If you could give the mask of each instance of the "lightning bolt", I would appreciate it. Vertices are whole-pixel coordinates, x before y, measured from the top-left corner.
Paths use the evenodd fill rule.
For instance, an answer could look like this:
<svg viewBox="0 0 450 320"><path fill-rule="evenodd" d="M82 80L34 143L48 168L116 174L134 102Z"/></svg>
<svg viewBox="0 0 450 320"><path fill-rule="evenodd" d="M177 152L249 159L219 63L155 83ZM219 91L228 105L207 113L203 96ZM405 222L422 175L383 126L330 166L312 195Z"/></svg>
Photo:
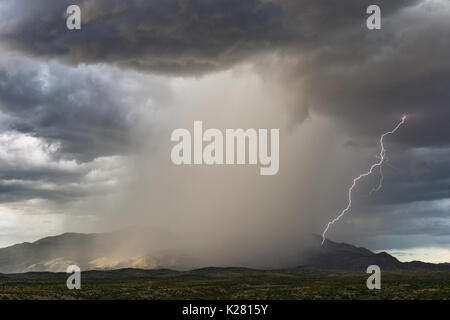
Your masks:
<svg viewBox="0 0 450 320"><path fill-rule="evenodd" d="M342 218L350 209L352 204L352 194L353 190L358 182L363 178L368 176L373 173L373 172L378 166L380 170L380 179L378 187L373 189L371 192L377 191L381 189L383 180L384 178L382 170L382 165L385 159L385 155L386 151L384 145L384 139L385 137L394 133L405 123L406 119L406 115L403 115L400 122L391 130L381 135L379 140L381 148L380 153L378 157L379 160L375 163L371 165L370 169L366 172L361 174L353 179L353 182L351 186L348 191L348 203L345 209L343 209L339 215L328 223L322 235L322 246L325 241L326 237L325 236L331 225L332 225Z"/></svg>

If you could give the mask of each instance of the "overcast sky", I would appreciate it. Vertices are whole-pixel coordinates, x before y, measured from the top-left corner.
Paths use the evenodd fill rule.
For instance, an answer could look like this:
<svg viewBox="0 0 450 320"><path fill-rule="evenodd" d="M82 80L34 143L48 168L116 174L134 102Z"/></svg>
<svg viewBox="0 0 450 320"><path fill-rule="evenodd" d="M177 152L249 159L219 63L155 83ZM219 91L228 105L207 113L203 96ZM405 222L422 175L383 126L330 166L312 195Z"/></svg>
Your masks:
<svg viewBox="0 0 450 320"><path fill-rule="evenodd" d="M379 135L393 128L404 113L408 115L406 124L386 141L388 161L384 167L384 187L379 193L368 195L377 182L376 176L365 180L354 192L354 208L328 232L330 239L347 242L374 250L388 250L403 260L450 261L450 18L449 0L348 0L338 2L330 0L151 0L83 0L3 0L0 5L0 247L68 231L89 232L110 230L144 222L178 234L181 241L205 250L224 252L224 256L258 254L269 249L284 258L296 251L304 234L317 233L346 206L347 192L353 178L377 161ZM191 127L194 120L203 120L206 127L229 128L280 128L280 170L277 176L260 177L255 167L174 167L170 161L170 132L178 127ZM81 6L82 30L68 31L64 14L69 4ZM366 27L366 7L378 3L382 14L382 29L370 31Z"/></svg>

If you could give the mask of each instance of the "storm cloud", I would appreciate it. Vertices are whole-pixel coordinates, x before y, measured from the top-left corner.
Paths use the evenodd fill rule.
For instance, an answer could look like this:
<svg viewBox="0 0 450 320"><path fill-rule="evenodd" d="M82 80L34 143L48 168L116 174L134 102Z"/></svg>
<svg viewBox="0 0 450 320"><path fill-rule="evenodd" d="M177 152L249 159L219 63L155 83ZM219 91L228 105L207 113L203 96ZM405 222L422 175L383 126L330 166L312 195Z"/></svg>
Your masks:
<svg viewBox="0 0 450 320"><path fill-rule="evenodd" d="M43 64L32 64L29 59L8 57L3 56L0 66L0 108L3 117L7 117L3 124L6 129L34 135L60 144L59 153L81 161L91 160L99 156L107 156L127 153L134 148L133 134L137 134L135 130L144 112L152 112L154 102L167 103L169 98L167 89L160 83L148 78L123 74L116 70L100 66L89 68L81 66L75 69L66 67L55 63Z"/></svg>
<svg viewBox="0 0 450 320"><path fill-rule="evenodd" d="M450 61L450 6L447 1L406 0L402 1L262 0L160 0L150 1L136 0L44 1L6 0L0 6L0 129L7 134L32 138L54 166L30 165L20 157L21 166L5 160L0 167L2 203L42 198L61 203L97 194L101 197L113 191L112 184L86 184L86 177L100 169L117 168L115 159L128 156L127 183L117 183L118 189L125 190L111 211L120 224L150 215L145 221L191 227L186 233L200 249L205 240L233 256L233 250L242 250L242 257L251 252L251 244L262 241L258 248L262 256L266 245L279 252L284 246L291 254L296 247L286 248L299 241L298 232L317 231L345 205L347 187L352 178L367 168L377 153L379 135L391 129L405 113L407 124L387 140L388 162L384 168L385 186L381 193L368 196L377 179L368 179L358 192L353 214L332 229L332 237L379 249L449 244L448 233L450 185ZM255 180L247 174L201 170L187 173L175 170L167 164L168 137L171 129L189 125L194 119L204 119L209 127L281 127L283 152L279 175L272 182ZM81 5L82 30L67 31L65 11L69 4ZM381 6L382 30L366 29L366 8L373 4ZM59 165L73 161L76 170ZM281 237L269 232L274 224ZM248 253L236 243L248 243ZM106 182L115 174L103 172ZM111 168L101 160L109 159Z"/></svg>
<svg viewBox="0 0 450 320"><path fill-rule="evenodd" d="M365 27L364 12L369 5L383 3L383 16L388 17L408 6L415 4L418 0L406 0L393 2L373 1L347 1L338 5L332 0L321 1L305 0L298 1L292 0L273 1L253 0L219 0L215 1L193 0L156 0L150 1L134 0L125 2L118 0L72 1L57 1L48 0L37 2L22 0L5 2L1 35L3 41L26 52L40 56L57 57L71 64L106 62L143 70L176 74L199 74L223 69L238 62L269 51L295 49L305 53L313 51L319 46L336 46L339 38L346 38L350 34L354 41L360 40L352 36L355 29L361 30ZM69 4L79 4L82 12L82 31L68 32L65 23L65 12ZM354 58L359 53L353 52Z"/></svg>

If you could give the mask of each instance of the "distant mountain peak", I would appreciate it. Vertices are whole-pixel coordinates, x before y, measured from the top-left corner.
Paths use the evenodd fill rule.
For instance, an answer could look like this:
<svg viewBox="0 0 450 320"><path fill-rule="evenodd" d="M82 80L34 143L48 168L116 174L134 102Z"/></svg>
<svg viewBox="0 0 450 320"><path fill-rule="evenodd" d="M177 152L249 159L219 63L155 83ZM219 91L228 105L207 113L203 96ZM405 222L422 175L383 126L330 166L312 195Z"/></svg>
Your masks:
<svg viewBox="0 0 450 320"><path fill-rule="evenodd" d="M377 265L384 270L450 270L450 264L436 264L421 262L401 262L396 258L386 252L375 253L363 247L358 247L345 243L339 243L326 239L323 245L321 245L322 237L314 234L314 245L306 254L307 256L305 261L303 261L302 266L306 266L325 269L358 270L364 270L370 265Z"/></svg>

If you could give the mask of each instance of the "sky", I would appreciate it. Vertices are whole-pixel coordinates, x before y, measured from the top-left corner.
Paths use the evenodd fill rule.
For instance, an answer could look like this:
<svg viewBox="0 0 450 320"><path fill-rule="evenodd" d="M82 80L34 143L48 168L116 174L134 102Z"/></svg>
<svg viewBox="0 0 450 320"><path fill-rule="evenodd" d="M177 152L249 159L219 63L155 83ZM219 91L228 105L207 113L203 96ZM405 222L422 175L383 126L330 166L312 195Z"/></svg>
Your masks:
<svg viewBox="0 0 450 320"><path fill-rule="evenodd" d="M450 3L445 0L349 0L338 3L331 0L150 0L31 1L23 0L2 0L0 7L0 247L70 231L97 232L114 230L133 225L149 225L176 235L167 241L193 255L208 256L213 264L267 264L293 260L310 233L321 234L326 224L346 206L347 192L354 177L367 170L379 153L378 136L394 127L405 113L409 116L403 128L385 140L387 152L383 188L374 195L369 192L378 183L377 176L366 178L355 191L352 210L326 233L329 239L392 253L402 261L450 262L450 59ZM171 147L170 134L175 128L192 128L194 120L201 120L207 128L280 128L280 171L274 176L260 176L256 166L175 166L170 160ZM81 7L82 30L67 30L65 11L71 3ZM366 8L374 3L381 7L381 30L366 29Z"/></svg>

